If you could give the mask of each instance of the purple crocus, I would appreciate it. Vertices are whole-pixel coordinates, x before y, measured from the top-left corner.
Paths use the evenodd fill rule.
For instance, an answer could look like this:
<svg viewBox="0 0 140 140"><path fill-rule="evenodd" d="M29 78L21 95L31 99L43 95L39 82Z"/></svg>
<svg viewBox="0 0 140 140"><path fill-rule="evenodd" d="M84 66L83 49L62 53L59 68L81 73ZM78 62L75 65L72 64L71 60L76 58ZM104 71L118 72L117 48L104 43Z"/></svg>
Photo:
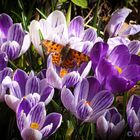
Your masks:
<svg viewBox="0 0 140 140"><path fill-rule="evenodd" d="M37 100L34 98L28 97L29 95L28 96L27 94L27 98L23 98L19 104L17 109L16 111L17 125L20 131L21 135L21 136L23 139L24 140L40 140L43 138L47 138L54 133L55 133L60 126L62 121L62 115L58 113L52 112L54 113L51 113L46 116L46 113L45 106L44 102L39 102L34 105L34 102Z"/></svg>
<svg viewBox="0 0 140 140"><path fill-rule="evenodd" d="M20 69L17 69L14 74L13 76L13 80L12 80L10 85L9 88L10 94L5 95L5 100L8 106L15 111L17 107L18 104L22 98L27 96L28 94L32 94L36 96L38 96L38 101L42 101L46 103L44 104L48 104L51 100L53 97L54 92L54 88L48 84L47 83L45 79L40 80L40 79L33 75L32 73L28 75L27 73Z"/></svg>
<svg viewBox="0 0 140 140"><path fill-rule="evenodd" d="M0 53L0 101L4 101L4 97L6 93L6 89L7 90L10 83L10 77L12 76L12 72L13 72L11 68L7 67L5 66L7 66L8 58L6 54L7 53L1 52Z"/></svg>
<svg viewBox="0 0 140 140"><path fill-rule="evenodd" d="M2 14L0 14L0 36L1 34L0 39L0 50L7 53L9 59L13 60L17 58L22 55L22 54L26 52L30 45L30 40L29 33L25 32L22 28L21 24L19 23L17 23L13 24L13 22L11 18L11 17L4 13Z"/></svg>
<svg viewBox="0 0 140 140"><path fill-rule="evenodd" d="M118 138L122 132L124 128L125 122L121 115L117 110L115 107L113 107L111 108L106 110L104 114L97 119L97 131L99 135L102 138L100 139L107 140L118 139Z"/></svg>
<svg viewBox="0 0 140 140"><path fill-rule="evenodd" d="M106 58L101 59L100 62L99 62L95 72L97 79L103 84L104 88L109 90L114 93L127 91L128 90L134 86L140 79L140 67L138 64L132 63L130 65L131 55L128 49L125 45L118 45L120 46L116 46Z"/></svg>
<svg viewBox="0 0 140 140"><path fill-rule="evenodd" d="M127 121L132 132L133 136L138 137L140 138L139 131L140 133L140 96L136 95L132 95L128 102L126 111L127 115Z"/></svg>
<svg viewBox="0 0 140 140"><path fill-rule="evenodd" d="M83 78L83 80L76 85L73 92L69 89L64 86L61 92L61 100L65 108L75 115L77 118L85 122L96 122L97 118L103 114L106 108L107 108L112 105L113 99L114 99L112 94L109 91L105 90L101 90L101 86L99 82L94 77L91 77L87 78Z"/></svg>
<svg viewBox="0 0 140 140"><path fill-rule="evenodd" d="M106 26L105 31L109 36L109 37L120 36L124 36L133 35L139 32L140 30L140 25L130 24L129 25L125 23L125 20L126 18L129 14L130 12L131 14L132 10L125 7L124 8L116 10L112 15L110 20Z"/></svg>

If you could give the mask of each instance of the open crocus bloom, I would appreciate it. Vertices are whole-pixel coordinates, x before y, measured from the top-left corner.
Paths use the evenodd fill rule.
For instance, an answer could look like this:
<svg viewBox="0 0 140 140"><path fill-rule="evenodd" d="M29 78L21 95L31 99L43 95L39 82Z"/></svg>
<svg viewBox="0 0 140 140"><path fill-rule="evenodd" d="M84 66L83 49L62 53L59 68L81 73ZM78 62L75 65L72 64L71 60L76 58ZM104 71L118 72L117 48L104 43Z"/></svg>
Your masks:
<svg viewBox="0 0 140 140"><path fill-rule="evenodd" d="M8 88L11 81L10 78L11 77L13 72L11 68L7 67L5 66L7 66L8 58L6 54L7 53L1 52L0 55L0 101L4 101L4 97L6 93L6 91Z"/></svg>
<svg viewBox="0 0 140 140"><path fill-rule="evenodd" d="M27 98L23 98L19 104L17 109L16 111L17 125L20 131L21 135L23 139L24 140L40 140L43 138L47 138L51 135L56 132L56 130L60 127L62 120L62 115L58 113L51 113L46 116L46 113L45 106L44 102L39 102L35 104L36 98L29 98L28 95L27 96Z"/></svg>
<svg viewBox="0 0 140 140"><path fill-rule="evenodd" d="M71 92L69 88L63 87L63 88L61 92L61 98L62 102L66 109L70 111L72 113L79 119L85 122L96 122L97 118L104 113L105 109L112 105L113 99L113 96L109 91L105 90L101 90L101 86L97 80L95 78L91 77L86 79L84 77L83 79L80 83L76 85L74 89L74 93Z"/></svg>
<svg viewBox="0 0 140 140"><path fill-rule="evenodd" d="M115 107L109 109L107 109L104 114L97 119L97 127L98 133L103 140L107 140L118 139L119 135L122 133L125 123L124 119L122 119L122 117Z"/></svg>
<svg viewBox="0 0 140 140"><path fill-rule="evenodd" d="M1 34L0 41L1 51L6 52L8 56L9 59L13 60L17 58L26 52L30 45L30 40L29 33L25 32L22 28L21 24L17 23L13 24L13 22L11 18L6 14L1 14L0 17L0 36Z"/></svg>
<svg viewBox="0 0 140 140"><path fill-rule="evenodd" d="M134 86L140 79L140 66L134 62L130 64L131 56L131 55L128 49L125 45L119 45L114 48L109 55L100 60L96 69L96 76L100 83L102 83L105 89L107 89L114 93L127 91L128 90Z"/></svg>
<svg viewBox="0 0 140 140"><path fill-rule="evenodd" d="M127 121L131 130L132 130L134 136L139 137L140 137L139 133L140 131L140 96L136 95L132 95L128 102L126 111L127 115Z"/></svg>
<svg viewBox="0 0 140 140"><path fill-rule="evenodd" d="M65 45L69 43L71 48L75 49L81 52L88 54L95 41L97 37L97 33L92 29L90 29L84 30L84 21L82 17L78 16L73 19L68 27L67 26L65 17L62 12L56 10L49 15L45 21L45 19L41 19L40 21L33 20L30 25L29 29L31 37L31 40L39 54L43 57L43 53L41 45L40 47L41 42L39 33L40 30L42 35L44 39L50 40L60 44Z"/></svg>
<svg viewBox="0 0 140 140"><path fill-rule="evenodd" d="M15 111L18 105L18 104L22 98L27 96L29 94L33 94L33 95L38 97L38 101L42 101L46 103L44 104L48 104L51 100L53 97L54 92L54 88L45 82L45 79L40 80L37 76L31 75L33 74L27 75L23 70L17 69L14 74L13 76L13 80L12 80L10 85L9 88L10 94L8 95L7 93L5 96L5 101L9 107Z"/></svg>
<svg viewBox="0 0 140 140"><path fill-rule="evenodd" d="M133 24L127 25L125 22L126 17L133 11L129 9L124 7L124 8L116 10L112 15L110 20L106 26L105 32L110 36L108 37L120 36L124 36L133 35L139 32L140 30L140 25L135 25Z"/></svg>

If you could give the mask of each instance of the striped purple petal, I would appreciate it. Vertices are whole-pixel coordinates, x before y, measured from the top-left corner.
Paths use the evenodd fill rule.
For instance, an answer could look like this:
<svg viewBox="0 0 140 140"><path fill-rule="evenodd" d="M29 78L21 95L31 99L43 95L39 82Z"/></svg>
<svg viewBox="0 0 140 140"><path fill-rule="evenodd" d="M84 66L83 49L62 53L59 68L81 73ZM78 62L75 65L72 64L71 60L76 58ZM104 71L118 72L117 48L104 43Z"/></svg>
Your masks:
<svg viewBox="0 0 140 140"><path fill-rule="evenodd" d="M13 41L15 41L19 43L20 47L22 46L24 37L25 35L25 33L22 28L21 24L17 23L13 24L9 29L8 34L8 40Z"/></svg>
<svg viewBox="0 0 140 140"><path fill-rule="evenodd" d="M25 94L25 87L28 77L28 76L25 71L21 70L22 69L18 69L14 72L13 79L13 80L17 81L20 87L22 95Z"/></svg>
<svg viewBox="0 0 140 140"><path fill-rule="evenodd" d="M46 118L46 114L45 105L43 102L40 102L32 108L29 113L27 117L28 117L29 120L31 120L31 123L37 123L38 125L38 127L39 131L42 127Z"/></svg>
<svg viewBox="0 0 140 140"><path fill-rule="evenodd" d="M8 31L10 27L13 23L13 22L10 16L4 13L2 14L0 14L0 37L3 38L7 38Z"/></svg>
<svg viewBox="0 0 140 140"><path fill-rule="evenodd" d="M4 43L3 43L1 47L1 51L2 51L6 53L9 59L13 60L17 58L18 57L20 52L20 48L19 44L15 41L8 41Z"/></svg>
<svg viewBox="0 0 140 140"><path fill-rule="evenodd" d="M0 54L0 70L2 70L7 66L8 58L6 53L2 52Z"/></svg>
<svg viewBox="0 0 140 140"><path fill-rule="evenodd" d="M37 77L33 77L29 79L28 79L26 83L25 89L25 93L26 95L30 93L36 93L34 92L38 93L40 91L39 82L40 81Z"/></svg>
<svg viewBox="0 0 140 140"><path fill-rule="evenodd" d="M51 125L52 123L52 128L50 132L46 134L48 135L45 137L48 137L57 131L57 130L60 126L62 121L62 115L58 113L52 112L54 113L49 113L51 114L47 115L46 120L44 124L44 127L48 125Z"/></svg>

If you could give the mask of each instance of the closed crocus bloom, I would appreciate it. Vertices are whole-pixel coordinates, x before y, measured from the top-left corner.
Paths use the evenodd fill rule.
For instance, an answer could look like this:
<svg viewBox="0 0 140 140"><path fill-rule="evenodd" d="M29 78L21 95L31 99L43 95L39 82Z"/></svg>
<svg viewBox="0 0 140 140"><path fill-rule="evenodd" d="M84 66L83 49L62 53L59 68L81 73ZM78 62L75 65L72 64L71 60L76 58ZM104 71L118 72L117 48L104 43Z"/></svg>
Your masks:
<svg viewBox="0 0 140 140"><path fill-rule="evenodd" d="M13 76L13 80L12 80L10 85L9 88L10 94L5 95L5 101L9 107L15 111L18 105L18 104L22 98L27 96L29 94L33 94L33 96L37 97L38 100L36 101L42 101L46 104L48 104L51 100L53 98L54 92L54 88L48 84L47 83L45 79L41 79L41 80L31 73L28 75L27 73L20 69L17 69L14 74Z"/></svg>
<svg viewBox="0 0 140 140"><path fill-rule="evenodd" d="M128 102L126 111L127 115L127 121L129 126L133 133L132 133L134 137L139 137L140 139L140 134L139 136L140 132L140 96L136 95L132 95Z"/></svg>
<svg viewBox="0 0 140 140"><path fill-rule="evenodd" d="M1 14L0 17L0 33L1 35L0 40L0 44L1 48L0 46L1 51L6 52L8 56L9 59L13 60L19 57L27 51L30 45L30 38L28 33L22 29L22 27L20 23L14 23L13 25L13 22L11 18L6 14Z"/></svg>
<svg viewBox="0 0 140 140"><path fill-rule="evenodd" d="M28 98L28 95L27 98L23 98L19 104L17 109L16 111L17 125L20 131L22 139L25 140L40 140L43 138L47 138L51 135L56 132L56 130L60 127L62 120L62 115L58 113L52 112L54 113L51 113L46 116L45 104L43 102L39 102L35 104L34 103L36 100L36 98Z"/></svg>
<svg viewBox="0 0 140 140"><path fill-rule="evenodd" d="M97 119L97 129L98 133L101 138L101 139L106 140L113 140L111 139L115 140L115 139L117 140L122 132L125 124L124 118L123 120L122 117L115 107L113 107L111 108L106 110L104 114Z"/></svg>
<svg viewBox="0 0 140 140"><path fill-rule="evenodd" d="M103 114L106 108L107 108L112 104L113 100L114 99L112 94L109 91L105 90L101 90L101 87L99 83L95 78L91 77L89 78L84 78L80 83L76 85L74 89L74 93L71 92L69 88L63 87L61 94L61 98L62 102L66 109L70 111L72 113L79 119L85 122L96 122L96 120L99 116Z"/></svg>

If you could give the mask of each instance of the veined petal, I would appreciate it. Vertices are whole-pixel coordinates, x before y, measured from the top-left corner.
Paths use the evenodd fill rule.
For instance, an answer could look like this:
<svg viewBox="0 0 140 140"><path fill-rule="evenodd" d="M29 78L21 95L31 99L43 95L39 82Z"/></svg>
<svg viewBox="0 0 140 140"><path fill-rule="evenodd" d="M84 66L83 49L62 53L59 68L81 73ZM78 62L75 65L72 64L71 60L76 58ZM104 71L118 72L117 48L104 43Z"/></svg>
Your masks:
<svg viewBox="0 0 140 140"><path fill-rule="evenodd" d="M42 133L39 131L35 129L27 128L23 129L23 131L21 133L22 138L25 140L41 140L42 138Z"/></svg>
<svg viewBox="0 0 140 140"><path fill-rule="evenodd" d="M136 40L132 40L134 41L131 41L128 45L129 50L131 54L138 54L140 49L140 41Z"/></svg>
<svg viewBox="0 0 140 140"><path fill-rule="evenodd" d="M21 70L22 69L18 69L14 72L13 79L13 80L17 81L20 87L22 95L26 94L25 93L25 87L28 77L28 76L25 71Z"/></svg>
<svg viewBox="0 0 140 140"><path fill-rule="evenodd" d="M83 35L84 27L84 21L82 17L80 16L78 16L74 18L70 23L68 30L69 38L72 37L79 37Z"/></svg>
<svg viewBox="0 0 140 140"><path fill-rule="evenodd" d="M139 32L140 32L140 25L129 25L127 29L123 31L120 35L123 36L133 35Z"/></svg>
<svg viewBox="0 0 140 140"><path fill-rule="evenodd" d="M60 126L62 121L62 115L58 113L52 112L54 113L49 113L51 114L47 115L46 120L44 124L44 127L48 125L52 124L52 128L50 132L48 133L46 137L48 137L57 131L57 130Z"/></svg>
<svg viewBox="0 0 140 140"><path fill-rule="evenodd" d="M32 129L36 129L40 130L42 127L44 123L46 118L46 114L45 105L43 102L40 102L32 108L29 113L27 117L30 121L31 119L31 123L30 126L33 122L34 123L38 124L38 128L34 128Z"/></svg>
<svg viewBox="0 0 140 140"><path fill-rule="evenodd" d="M3 43L1 47L1 51L5 52L6 53L7 53L9 59L13 60L17 58L19 55L21 46L20 48L20 44L19 46L18 42L14 41L8 41L4 43Z"/></svg>
<svg viewBox="0 0 140 140"><path fill-rule="evenodd" d="M29 31L31 39L32 42L35 48L39 54L43 57L43 53L42 46L40 44L41 42L39 34L40 26L39 22L35 20L33 20L30 24Z"/></svg>
<svg viewBox="0 0 140 140"><path fill-rule="evenodd" d="M19 43L20 47L22 46L24 37L25 36L25 32L24 32L20 23L16 23L14 24L9 28L8 35L8 40L13 41L15 41Z"/></svg>
<svg viewBox="0 0 140 140"><path fill-rule="evenodd" d="M80 76L78 72L72 71L74 72L71 72L64 76L62 80L62 87L65 86L68 88L71 87L75 86L80 80Z"/></svg>
<svg viewBox="0 0 140 140"><path fill-rule="evenodd" d="M124 22L126 18L129 14L130 13L133 11L129 9L124 7L124 8L116 10L112 15L111 18L106 27L106 31L107 31L110 37L113 36L117 35L119 31L119 30L121 27L121 26Z"/></svg>
<svg viewBox="0 0 140 140"><path fill-rule="evenodd" d="M36 77L35 76L27 80L25 88L25 93L26 95L30 93L36 93L34 92L38 93L40 91L39 82L40 80Z"/></svg>
<svg viewBox="0 0 140 140"><path fill-rule="evenodd" d="M0 34L1 38L6 38L8 33L8 31L10 27L13 23L13 22L10 16L4 13L2 14L0 14ZM0 43L0 45L1 45L1 44Z"/></svg>
<svg viewBox="0 0 140 140"><path fill-rule="evenodd" d="M108 58L111 62L113 65L123 68L123 67L127 66L130 60L131 55L130 54L127 46L123 45L119 45L115 47L110 54Z"/></svg>
<svg viewBox="0 0 140 140"><path fill-rule="evenodd" d="M2 52L0 54L0 70L2 70L7 66L8 58L6 53Z"/></svg>
<svg viewBox="0 0 140 140"><path fill-rule="evenodd" d="M76 110L74 109L76 109L74 96L73 95L71 91L65 87L63 87L61 93L61 100L63 104L66 109L71 111L71 112L75 114Z"/></svg>
<svg viewBox="0 0 140 140"><path fill-rule="evenodd" d="M31 43L30 36L28 32L24 37L22 46L21 47L20 52L18 56L18 57L25 53L29 48Z"/></svg>
<svg viewBox="0 0 140 140"><path fill-rule="evenodd" d="M46 79L47 83L48 83L52 86L56 88L61 89L62 87L62 80L55 71L55 70L51 67L47 69L46 75Z"/></svg>

